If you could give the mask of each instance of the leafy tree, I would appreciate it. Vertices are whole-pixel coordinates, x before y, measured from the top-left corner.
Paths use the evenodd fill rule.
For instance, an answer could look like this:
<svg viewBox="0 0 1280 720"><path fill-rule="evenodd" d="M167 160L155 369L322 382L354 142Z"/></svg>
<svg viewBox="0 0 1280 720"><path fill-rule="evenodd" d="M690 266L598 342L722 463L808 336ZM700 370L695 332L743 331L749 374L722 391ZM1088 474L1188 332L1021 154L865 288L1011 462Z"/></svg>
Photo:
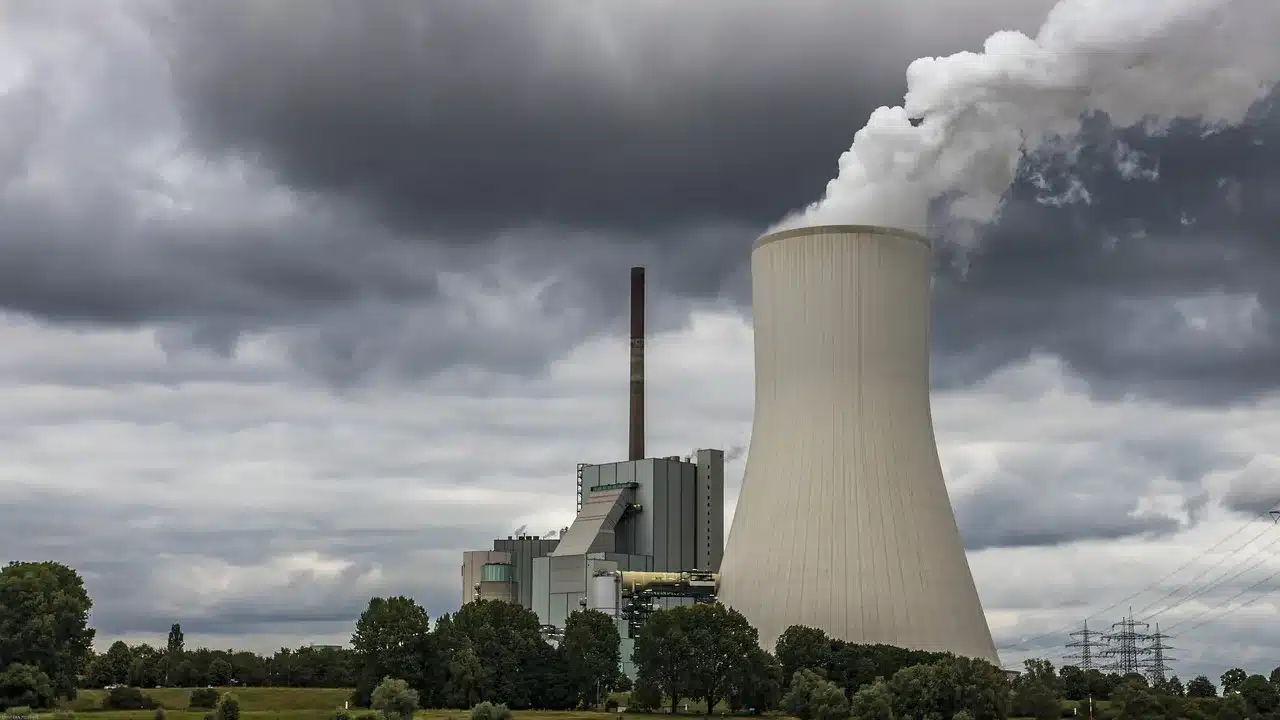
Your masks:
<svg viewBox="0 0 1280 720"><path fill-rule="evenodd" d="M447 703L450 707L465 707L472 706L479 701L485 681L485 670L474 650L468 646L463 648L454 655L448 666L447 691L448 698Z"/></svg>
<svg viewBox="0 0 1280 720"><path fill-rule="evenodd" d="M1115 698L1120 704L1119 720L1157 720L1165 717L1165 710L1145 682L1141 683L1131 679L1115 692Z"/></svg>
<svg viewBox="0 0 1280 720"><path fill-rule="evenodd" d="M894 716L902 718L952 717L961 710L968 711L975 720L1005 720L1009 711L1009 685L1002 670L984 661L961 657L946 657L938 662L904 668L896 673L889 681L889 687L894 699Z"/></svg>
<svg viewBox="0 0 1280 720"><path fill-rule="evenodd" d="M1273 669L1269 677L1270 680L1273 684L1280 685L1280 667L1276 667L1278 668Z"/></svg>
<svg viewBox="0 0 1280 720"><path fill-rule="evenodd" d="M704 603L678 607L672 610L694 650L688 658L688 691L691 697L705 701L708 712L726 695L735 669L758 645L758 632L741 613L720 603Z"/></svg>
<svg viewBox="0 0 1280 720"><path fill-rule="evenodd" d="M516 710L528 708L538 691L531 681L527 670L533 667L543 655L541 650L545 645L537 616L533 611L512 603L494 600L483 600L467 603L452 617L452 631L456 637L465 638L483 666L481 693L484 698L500 699Z"/></svg>
<svg viewBox="0 0 1280 720"><path fill-rule="evenodd" d="M1254 714L1264 716L1271 716L1280 706L1280 694L1275 686L1265 677L1261 675L1251 675L1240 686L1239 693Z"/></svg>
<svg viewBox="0 0 1280 720"><path fill-rule="evenodd" d="M1020 682L1016 683L1012 699L1012 712L1014 716L1022 718L1034 718L1038 720L1060 720L1062 709L1061 698L1056 695L1051 688L1035 677L1026 679L1019 678Z"/></svg>
<svg viewBox="0 0 1280 720"><path fill-rule="evenodd" d="M662 690L657 682L641 676L637 681L630 697L632 709L640 711L651 711L657 709L661 705L663 698Z"/></svg>
<svg viewBox="0 0 1280 720"><path fill-rule="evenodd" d="M1222 695L1225 696L1238 692L1248 676L1244 670L1239 668L1233 668L1225 672L1221 677L1221 683Z"/></svg>
<svg viewBox="0 0 1280 720"><path fill-rule="evenodd" d="M1244 699L1238 693L1228 693L1224 691L1223 699L1219 706L1218 712L1216 716L1217 720L1246 720L1249 716L1249 709Z"/></svg>
<svg viewBox="0 0 1280 720"><path fill-rule="evenodd" d="M775 648L776 657L784 677L784 684L788 685L799 669L825 670L828 664L831 647L831 640L822 630L802 625L794 625L785 629L776 641Z"/></svg>
<svg viewBox="0 0 1280 720"><path fill-rule="evenodd" d="M687 695L690 684L690 665L688 660L694 651L691 640L688 636L678 614L673 610L658 610L651 615L641 628L635 640L634 659L640 679L656 686L662 694L669 699L672 715L676 712L681 698Z"/></svg>
<svg viewBox="0 0 1280 720"><path fill-rule="evenodd" d="M856 692L850 704L850 712L858 720L894 720L892 707L893 699L887 684L882 680L864 686Z"/></svg>
<svg viewBox="0 0 1280 720"><path fill-rule="evenodd" d="M581 702L599 706L602 693L609 693L618 677L621 638L614 620L604 613L597 610L582 610L570 614L565 624L563 642L570 676Z"/></svg>
<svg viewBox="0 0 1280 720"><path fill-rule="evenodd" d="M1165 695L1171 697L1183 697L1187 694L1185 688L1179 678L1175 675L1165 680L1154 683L1153 687L1158 694Z"/></svg>
<svg viewBox="0 0 1280 720"><path fill-rule="evenodd" d="M417 692L409 687L408 683L403 679L384 678L372 693L371 707L380 712L388 719L411 720L418 707L419 697Z"/></svg>
<svg viewBox="0 0 1280 720"><path fill-rule="evenodd" d="M181 627L180 623L173 623L168 634L166 649L167 656L173 659L180 659L183 655L185 651L185 637Z"/></svg>
<svg viewBox="0 0 1280 720"><path fill-rule="evenodd" d="M730 710L735 713L750 710L756 715L776 709L779 705L782 692L782 672L778 661L771 655L757 646L752 648L748 655L735 665L730 675L726 698Z"/></svg>
<svg viewBox="0 0 1280 720"><path fill-rule="evenodd" d="M91 657L94 631L87 626L92 603L77 572L62 564L51 562L11 562L0 571L0 668L19 663L34 666L49 677L56 697L74 698L78 674Z"/></svg>
<svg viewBox="0 0 1280 720"><path fill-rule="evenodd" d="M1197 698L1212 698L1217 697L1217 688L1204 674L1196 677L1186 685L1186 693L1188 697Z"/></svg>
<svg viewBox="0 0 1280 720"><path fill-rule="evenodd" d="M227 693L220 699L214 714L216 720L240 720L241 710L238 698L234 693Z"/></svg>
<svg viewBox="0 0 1280 720"><path fill-rule="evenodd" d="M207 675L209 684L221 687L229 684L233 676L233 669L231 663L224 658L218 657L209 663Z"/></svg>
<svg viewBox="0 0 1280 720"><path fill-rule="evenodd" d="M782 709L801 720L843 720L849 717L849 705L842 688L811 669L800 669L793 677L788 691L781 701Z"/></svg>
<svg viewBox="0 0 1280 720"><path fill-rule="evenodd" d="M32 664L12 663L0 675L0 709L19 707L47 708L53 705L55 698L52 683L48 675Z"/></svg>
<svg viewBox="0 0 1280 720"><path fill-rule="evenodd" d="M1059 669L1059 678L1061 685L1063 698L1078 701L1088 699L1090 692L1088 677L1085 671L1076 666L1064 665Z"/></svg>
<svg viewBox="0 0 1280 720"><path fill-rule="evenodd" d="M422 671L420 651L430 631L429 616L424 609L409 597L397 596L388 598L372 598L367 607L358 618L351 642L356 656L357 671L355 700L357 705L367 705L377 684L385 677L396 677L412 681L421 679Z"/></svg>

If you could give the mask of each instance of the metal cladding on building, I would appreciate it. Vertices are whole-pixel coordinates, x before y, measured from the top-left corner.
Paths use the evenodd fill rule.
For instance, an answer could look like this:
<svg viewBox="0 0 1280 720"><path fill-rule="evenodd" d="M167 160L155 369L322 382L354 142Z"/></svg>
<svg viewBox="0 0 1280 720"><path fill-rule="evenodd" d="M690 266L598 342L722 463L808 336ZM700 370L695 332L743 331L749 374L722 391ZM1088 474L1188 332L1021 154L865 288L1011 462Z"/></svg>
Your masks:
<svg viewBox="0 0 1280 720"><path fill-rule="evenodd" d="M941 471L933 431L929 394L931 248L928 239L905 231L871 226L821 226L784 231L760 238L752 254L756 388L754 424L742 488L720 570L720 600L739 611L759 629L762 644L771 650L781 632L795 623L820 628L833 637L859 643L880 643L979 658L998 664L998 658L967 560Z"/></svg>

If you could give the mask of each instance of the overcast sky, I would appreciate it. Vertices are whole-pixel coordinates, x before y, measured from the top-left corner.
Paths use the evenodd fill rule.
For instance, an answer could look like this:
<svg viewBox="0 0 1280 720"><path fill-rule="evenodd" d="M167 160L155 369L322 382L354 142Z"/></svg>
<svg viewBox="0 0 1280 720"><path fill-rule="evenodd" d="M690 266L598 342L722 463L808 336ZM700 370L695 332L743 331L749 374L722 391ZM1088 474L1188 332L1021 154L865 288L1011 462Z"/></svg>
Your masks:
<svg viewBox="0 0 1280 720"><path fill-rule="evenodd" d="M460 554L523 526L537 534L572 521L575 462L619 460L625 452L627 268L645 263L650 276L649 451L660 456L708 446L731 449L727 511L733 511L753 409L748 251L759 230L817 197L872 108L900 101L911 58L977 48L992 30L1037 28L1049 0L913 0L891 3L637 0L606 4L559 0L189 2L13 0L0 5L0 538L6 558L67 561L87 578L102 647L116 638L161 640L171 622L182 622L189 642L268 651L285 644L345 642L370 595L410 594L435 616L458 607ZM1235 664L1266 673L1280 661L1270 550L1280 531L1258 515L1280 499L1280 245L1280 110L1264 104L1244 128L1208 135L1189 125L1158 139L1095 125L1078 157L1029 163L1001 218L966 258L941 246L935 288L934 411L944 468L991 627L1001 648L1089 619L1104 630L1129 607L1174 631L1178 674L1218 674ZM1053 634L1035 654L1060 658L1062 637ZM1191 565L1151 591L1131 596L1189 561Z"/></svg>

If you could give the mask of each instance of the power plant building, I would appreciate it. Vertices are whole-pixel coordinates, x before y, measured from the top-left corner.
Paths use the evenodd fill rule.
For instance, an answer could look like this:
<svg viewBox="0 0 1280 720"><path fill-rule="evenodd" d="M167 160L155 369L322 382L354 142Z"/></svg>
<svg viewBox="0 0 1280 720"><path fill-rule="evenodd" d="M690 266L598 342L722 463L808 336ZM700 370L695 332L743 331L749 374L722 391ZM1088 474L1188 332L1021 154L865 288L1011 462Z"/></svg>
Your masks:
<svg viewBox="0 0 1280 720"><path fill-rule="evenodd" d="M701 449L683 457L645 458L643 432L643 269L635 268L632 274L632 318L630 459L620 462L577 466L577 513L574 522L555 539L521 535L495 540L491 550L464 552L461 570L463 601L490 599L514 602L535 612L549 639L561 633L570 614L581 609L599 609L615 619L622 638L623 672L635 677L631 659L634 634L646 615L656 609L714 599L716 578L724 547L724 453L717 449Z"/></svg>
<svg viewBox="0 0 1280 720"><path fill-rule="evenodd" d="M783 231L759 239L751 256L756 381L753 429L740 495L720 571L719 598L757 626L763 646L771 650L783 629L797 623L818 628L838 639L952 653L999 662L957 527L938 459L929 400L931 245L926 238L905 231L871 226L819 226Z"/></svg>
<svg viewBox="0 0 1280 720"><path fill-rule="evenodd" d="M786 230L759 238L751 256L756 379L753 427L743 481L727 543L723 539L724 454L718 450L699 450L686 457L646 458L644 450L644 270L632 269L630 450L628 461L578 466L576 519L555 539L521 536L495 541L492 549L463 554L463 600L489 598L518 603L536 613L548 637L554 639L574 610L596 608L614 617L623 638L623 671L634 677L631 656L636 631L651 611L677 604L718 600L742 613L759 631L762 646L771 651L787 626L807 625L849 642L948 652L999 663L949 499L935 443L929 395L931 244L910 231L843 224Z"/></svg>

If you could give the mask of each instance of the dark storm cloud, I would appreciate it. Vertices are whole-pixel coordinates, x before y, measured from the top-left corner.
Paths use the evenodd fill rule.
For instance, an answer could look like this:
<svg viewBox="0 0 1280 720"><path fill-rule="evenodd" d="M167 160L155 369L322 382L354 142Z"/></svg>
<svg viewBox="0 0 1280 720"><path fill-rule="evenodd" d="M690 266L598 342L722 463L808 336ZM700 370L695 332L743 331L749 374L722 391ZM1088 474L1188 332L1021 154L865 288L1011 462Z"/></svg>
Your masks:
<svg viewBox="0 0 1280 720"><path fill-rule="evenodd" d="M156 326L166 350L197 348L230 357L248 333L276 334L305 370L344 386L374 375L417 376L465 365L518 374L537 370L588 336L622 327L623 278L630 263L649 265L655 332L685 323L691 305L748 303L747 256L752 235L788 210L816 198L871 107L900 100L905 67L915 55L970 48L997 27L1034 28L1049 4L975 0L962 5L921 0L894 8L814 0L806 3L712 2L675 6L655 1L585 8L572 2L388 2L358 9L344 2L178 3L129 31L72 13L52 13L60 27L80 24L80 46L106 49L62 70L92 68L78 106L49 84L34 82L0 101L6 127L0 154L33 175L52 164L61 187L0 194L0 306L57 322ZM1268 233L1278 220L1277 119L1272 111L1251 128L1204 137L1194 128L1158 140L1131 133L1118 136L1160 168L1156 181L1118 175L1116 134L1097 128L1078 160L1030 163L1000 222L984 231L963 279L944 256L937 291L937 385L959 388L1034 352L1058 354L1103 395L1133 393L1185 402L1217 403L1255 395L1275 385L1275 250ZM154 189L157 161L145 159L157 136L203 149L190 165L220 175ZM1091 205L1036 202L1063 192L1075 178L1089 189ZM148 214L147 203L191 204L196 213ZM486 302L515 309L489 313Z"/></svg>
<svg viewBox="0 0 1280 720"><path fill-rule="evenodd" d="M963 386L999 367L1037 352L1058 355L1100 395L1115 397L1132 393L1178 402L1221 404L1254 397L1280 384L1280 292L1274 280L1280 272L1280 248L1274 236L1280 213L1280 112L1268 103L1248 126L1203 137L1201 128L1184 124L1166 137L1149 138L1135 132L1113 133L1100 124L1092 129L1078 159L1042 158L1027 163L1000 221L984 231L979 250L967 258L967 273L953 268L956 258L943 255L935 299L935 383L943 387ZM1114 161L1119 147L1140 151L1148 168L1158 169L1158 179L1124 178ZM1059 205L1044 201L1066 189L1074 178L1087 188L1091 202Z"/></svg>
<svg viewBox="0 0 1280 720"><path fill-rule="evenodd" d="M208 148L260 151L291 185L360 198L401 226L462 232L460 237L531 224L649 232L707 222L762 226L820 194L843 150L872 108L901 96L905 67L916 51L948 52L974 45L996 27L972 5L944 38L919 38L888 9L824 0L785 4L718 0L678 5L650 2L586 6L570 1L384 2L360 8L335 0L276 2L269 12L250 2L180 5L173 16L175 81L188 124ZM1004 21L1029 25L1049 4L1035 1L1004 15ZM904 4L922 12L934 4L920 1Z"/></svg>

